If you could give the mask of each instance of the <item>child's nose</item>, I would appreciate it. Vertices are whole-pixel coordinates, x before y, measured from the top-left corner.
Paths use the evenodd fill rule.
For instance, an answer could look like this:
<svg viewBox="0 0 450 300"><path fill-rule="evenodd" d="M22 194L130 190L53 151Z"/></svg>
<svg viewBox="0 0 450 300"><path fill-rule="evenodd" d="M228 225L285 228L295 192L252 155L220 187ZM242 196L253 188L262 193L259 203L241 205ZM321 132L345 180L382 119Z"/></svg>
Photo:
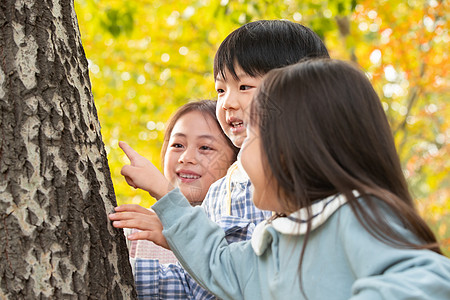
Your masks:
<svg viewBox="0 0 450 300"><path fill-rule="evenodd" d="M234 93L231 92L226 95L225 96L222 103L222 109L227 110L238 110L240 107L238 99L238 96Z"/></svg>
<svg viewBox="0 0 450 300"><path fill-rule="evenodd" d="M179 163L187 163L196 164L197 162L196 156L196 152L194 149L190 149L188 148L181 154L178 160Z"/></svg>

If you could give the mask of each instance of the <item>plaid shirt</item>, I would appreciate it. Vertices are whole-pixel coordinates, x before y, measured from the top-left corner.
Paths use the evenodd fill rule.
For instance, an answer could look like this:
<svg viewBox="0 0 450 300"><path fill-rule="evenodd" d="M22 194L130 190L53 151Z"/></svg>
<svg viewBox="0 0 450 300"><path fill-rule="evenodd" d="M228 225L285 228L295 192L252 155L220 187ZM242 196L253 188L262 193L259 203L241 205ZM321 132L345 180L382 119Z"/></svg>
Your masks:
<svg viewBox="0 0 450 300"><path fill-rule="evenodd" d="M229 169L226 176L213 184L210 188L202 205L208 217L219 225L225 232L227 241L231 243L250 239L256 225L262 221L270 217L273 213L266 211L262 211L255 207L252 201L252 187L247 175L238 162L236 162ZM135 281L139 299L217 299L216 297L204 289L192 279L190 275L183 269L179 263L175 264L161 265L158 260L141 259L137 258L135 262Z"/></svg>

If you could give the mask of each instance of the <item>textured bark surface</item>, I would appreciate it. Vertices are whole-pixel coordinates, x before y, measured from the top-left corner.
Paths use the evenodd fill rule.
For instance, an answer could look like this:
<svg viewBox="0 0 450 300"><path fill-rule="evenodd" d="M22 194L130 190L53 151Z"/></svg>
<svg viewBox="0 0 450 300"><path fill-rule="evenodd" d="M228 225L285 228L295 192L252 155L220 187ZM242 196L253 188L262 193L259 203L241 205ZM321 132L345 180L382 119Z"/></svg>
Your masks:
<svg viewBox="0 0 450 300"><path fill-rule="evenodd" d="M132 299L136 297L125 241L122 232L113 228L107 218L116 202L96 111L92 97L87 65L72 0L0 0L0 299Z"/></svg>

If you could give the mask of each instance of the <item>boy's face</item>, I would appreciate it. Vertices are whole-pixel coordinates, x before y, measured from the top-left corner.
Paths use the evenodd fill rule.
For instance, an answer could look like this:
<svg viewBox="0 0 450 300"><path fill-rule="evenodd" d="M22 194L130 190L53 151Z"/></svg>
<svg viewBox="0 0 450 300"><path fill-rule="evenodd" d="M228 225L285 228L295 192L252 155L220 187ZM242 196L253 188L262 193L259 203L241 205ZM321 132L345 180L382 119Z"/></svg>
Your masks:
<svg viewBox="0 0 450 300"><path fill-rule="evenodd" d="M239 78L237 81L231 74L227 68L225 72L226 80L219 73L215 79L215 87L218 94L218 100L216 112L217 118L223 130L236 147L241 147L243 142L246 137L246 130L244 126L244 121L247 121L251 101L256 90L262 80L262 76L252 77L247 74L238 66L235 69Z"/></svg>

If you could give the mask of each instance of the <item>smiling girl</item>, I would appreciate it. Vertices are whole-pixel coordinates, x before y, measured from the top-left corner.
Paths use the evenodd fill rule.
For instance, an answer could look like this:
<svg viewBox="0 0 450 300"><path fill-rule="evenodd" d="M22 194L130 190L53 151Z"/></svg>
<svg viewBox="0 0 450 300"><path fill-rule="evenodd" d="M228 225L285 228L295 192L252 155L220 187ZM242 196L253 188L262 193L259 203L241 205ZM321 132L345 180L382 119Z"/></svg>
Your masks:
<svg viewBox="0 0 450 300"><path fill-rule="evenodd" d="M172 188L177 186L192 205L201 204L211 184L225 175L229 166L236 160L239 150L222 131L215 114L216 106L216 101L208 100L187 103L178 109L168 122L165 133L161 154L165 180L160 184L167 184L168 180ZM128 184L136 188L150 184L150 179L145 172L142 172L140 166L150 164L148 160L141 156L125 142L119 142L119 145L130 159L132 163L122 168L122 175L130 170L138 174L132 178L124 175Z"/></svg>
<svg viewBox="0 0 450 300"><path fill-rule="evenodd" d="M215 114L216 106L216 101L208 100L203 100L188 103L179 108L167 123L161 154L162 163L165 177L174 187L178 187L183 194L193 207L201 204L211 184L226 174L228 168L236 159L239 148L235 147L221 129ZM173 263L177 261L171 251L155 245L151 242L144 240L150 233L146 231L139 231L127 229L126 234L130 240L130 256L155 260L154 264L161 263ZM149 212L146 208L140 207L141 217L136 220L135 226L129 228L144 229L148 221L146 217ZM124 142L119 142L122 148L127 149L126 153L136 153L133 149ZM147 181L152 179L142 175L141 180ZM132 186L136 186L137 182L133 182ZM132 179L127 178L128 182Z"/></svg>
<svg viewBox="0 0 450 300"><path fill-rule="evenodd" d="M209 100L203 100L201 101L188 103L177 110L168 123L161 152L164 169L164 175L174 186L179 187L182 192L192 205L199 205L203 200L211 184L225 175L229 166L235 161L239 149L235 147L221 129L215 114L216 102Z"/></svg>

